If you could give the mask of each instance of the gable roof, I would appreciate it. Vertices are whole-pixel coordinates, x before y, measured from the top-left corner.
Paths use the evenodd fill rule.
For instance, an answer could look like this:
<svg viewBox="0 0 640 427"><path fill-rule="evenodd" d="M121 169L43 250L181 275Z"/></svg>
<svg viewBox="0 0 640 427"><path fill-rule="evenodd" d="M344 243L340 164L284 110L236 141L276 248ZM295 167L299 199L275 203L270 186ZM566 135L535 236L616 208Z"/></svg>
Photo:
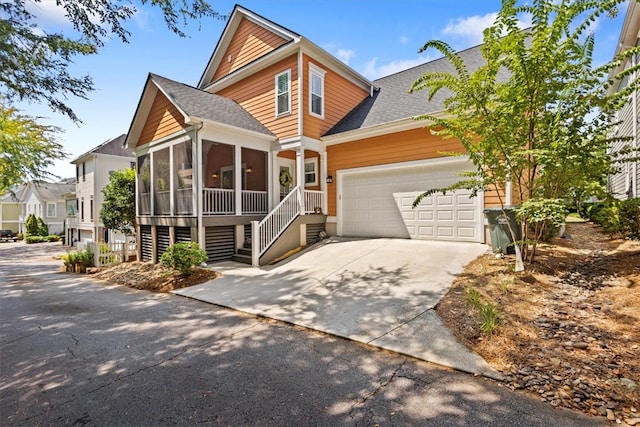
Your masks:
<svg viewBox="0 0 640 427"><path fill-rule="evenodd" d="M243 18L263 27L276 34L287 42L284 44L294 41L300 40L300 35L258 14L237 4L236 4L233 9L222 33L199 81L198 88L204 89L211 81L223 58L223 55L229 46L238 27Z"/></svg>
<svg viewBox="0 0 640 427"><path fill-rule="evenodd" d="M274 135L265 126L249 113L234 100L210 93L154 74L150 74L151 79L168 99L187 117L202 119L232 126L272 136Z"/></svg>
<svg viewBox="0 0 640 427"><path fill-rule="evenodd" d="M70 163L74 164L81 159L91 154L102 154L126 157L134 157L134 153L123 145L126 138L126 134L123 134L117 137L113 138L106 141L89 151L79 156L70 162Z"/></svg>
<svg viewBox="0 0 640 427"><path fill-rule="evenodd" d="M324 135L328 136L373 127L411 118L422 114L439 112L444 110L444 101L450 94L445 90L440 90L429 102L428 97L428 91L409 93L410 86L419 78L427 72L455 72L454 68L445 56L418 66L378 79L373 82L378 89L372 96L365 99ZM465 63L468 71L472 72L481 66L485 64L481 51L482 44L459 52L458 53Z"/></svg>
<svg viewBox="0 0 640 427"><path fill-rule="evenodd" d="M185 118L185 122L198 121L207 121L238 128L272 137L276 137L268 129L234 100L222 97L149 72L146 84L124 143L128 145L130 140L138 137L155 96L159 90L174 105Z"/></svg>
<svg viewBox="0 0 640 427"><path fill-rule="evenodd" d="M75 183L70 183L65 180L64 181L55 183L43 182L29 182L27 185L35 194L40 201L47 201L60 200L64 199L64 195L66 194L75 192ZM29 191L28 190L23 192L23 197L27 195ZM72 182L75 182L74 178Z"/></svg>
<svg viewBox="0 0 640 427"><path fill-rule="evenodd" d="M18 203L20 200L26 188L26 185L18 185L13 187L7 192L0 197L0 203Z"/></svg>

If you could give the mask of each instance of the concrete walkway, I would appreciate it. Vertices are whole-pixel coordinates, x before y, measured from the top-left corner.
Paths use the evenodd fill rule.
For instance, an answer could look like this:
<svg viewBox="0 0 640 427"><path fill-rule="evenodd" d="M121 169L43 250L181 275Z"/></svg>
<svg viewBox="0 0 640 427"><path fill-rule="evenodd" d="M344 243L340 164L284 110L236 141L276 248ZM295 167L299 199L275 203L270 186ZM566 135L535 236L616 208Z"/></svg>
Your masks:
<svg viewBox="0 0 640 427"><path fill-rule="evenodd" d="M222 273L223 277L204 284L175 291L176 294L266 317L288 322L471 373L500 379L500 374L491 368L484 360L457 341L442 324L433 308L449 289L456 275L462 272L465 265L488 250L487 246L479 244L392 239L352 239L330 238L275 266L255 268L232 262L215 264L214 268Z"/></svg>

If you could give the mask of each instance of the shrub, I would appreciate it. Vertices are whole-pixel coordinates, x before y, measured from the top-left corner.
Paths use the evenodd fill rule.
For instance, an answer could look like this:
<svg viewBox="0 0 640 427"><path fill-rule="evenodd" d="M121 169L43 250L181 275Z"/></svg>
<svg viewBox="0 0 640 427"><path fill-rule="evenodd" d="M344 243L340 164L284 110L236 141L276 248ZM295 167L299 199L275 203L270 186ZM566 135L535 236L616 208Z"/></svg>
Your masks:
<svg viewBox="0 0 640 427"><path fill-rule="evenodd" d="M48 226L41 217L37 217L38 231L38 235L43 236L48 236L49 234L49 230Z"/></svg>
<svg viewBox="0 0 640 427"><path fill-rule="evenodd" d="M26 244L40 243L47 242L46 237L42 236L34 235L26 235L28 236L24 239Z"/></svg>
<svg viewBox="0 0 640 427"><path fill-rule="evenodd" d="M199 265L207 260L207 255L205 251L201 249L197 243L191 242L185 242L172 245L163 253L160 260L163 265L178 271L183 275L190 275L192 272L192 267Z"/></svg>
<svg viewBox="0 0 640 427"><path fill-rule="evenodd" d="M46 235L45 239L46 239L47 242L59 242L61 239L62 238L58 235Z"/></svg>
<svg viewBox="0 0 640 427"><path fill-rule="evenodd" d="M619 208L619 224L620 232L627 238L635 240L640 240L640 198L632 198L621 202Z"/></svg>
<svg viewBox="0 0 640 427"><path fill-rule="evenodd" d="M26 237L33 236L39 236L39 230L38 221L34 214L30 214L25 221Z"/></svg>
<svg viewBox="0 0 640 427"><path fill-rule="evenodd" d="M587 213L590 220L597 224L606 232L610 234L615 234L620 231L619 212L619 202L615 200L607 200L609 201L595 203L587 209Z"/></svg>

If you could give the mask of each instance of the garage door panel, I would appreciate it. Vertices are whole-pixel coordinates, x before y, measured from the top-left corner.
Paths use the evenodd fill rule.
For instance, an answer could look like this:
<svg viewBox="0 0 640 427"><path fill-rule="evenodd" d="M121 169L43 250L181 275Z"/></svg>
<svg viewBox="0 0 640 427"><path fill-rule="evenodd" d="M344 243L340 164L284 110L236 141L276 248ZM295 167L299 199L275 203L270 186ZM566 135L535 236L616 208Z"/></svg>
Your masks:
<svg viewBox="0 0 640 427"><path fill-rule="evenodd" d="M460 179L457 173L473 165L461 163L454 165L424 166L416 168L401 168L389 170L344 175L341 180L342 199L341 213L342 234L348 236L379 237L396 237L426 239L480 241L480 210L478 198L470 199L468 193L458 192L443 195L439 193L423 198L419 205L413 210L412 205L416 197L430 188L439 188L452 184Z"/></svg>

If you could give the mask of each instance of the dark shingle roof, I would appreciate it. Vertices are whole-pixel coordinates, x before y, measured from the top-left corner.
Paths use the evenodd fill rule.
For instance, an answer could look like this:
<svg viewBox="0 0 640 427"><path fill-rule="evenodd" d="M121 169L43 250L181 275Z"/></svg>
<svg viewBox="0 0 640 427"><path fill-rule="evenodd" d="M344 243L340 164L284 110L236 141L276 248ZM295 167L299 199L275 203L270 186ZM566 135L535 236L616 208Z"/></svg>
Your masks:
<svg viewBox="0 0 640 427"><path fill-rule="evenodd" d="M126 133L119 136L106 141L89 151L79 156L69 163L74 163L80 159L87 156L91 154L103 154L119 156L126 157L135 157L133 151L124 147L123 145L126 138Z"/></svg>
<svg viewBox="0 0 640 427"><path fill-rule="evenodd" d="M30 183L35 193L37 193L38 197L41 201L50 200L58 200L63 199L65 194L71 193L75 192L75 183L57 182L59 183L37 182Z"/></svg>
<svg viewBox="0 0 640 427"><path fill-rule="evenodd" d="M200 118L272 136L274 135L261 123L243 108L238 103L231 99L226 98L153 74L149 74L152 80L170 99L176 106L189 116Z"/></svg>
<svg viewBox="0 0 640 427"><path fill-rule="evenodd" d="M435 95L431 101L427 101L428 91L422 91L412 94L408 92L412 84L426 72L454 72L454 68L445 57L378 79L373 82L378 89L373 96L365 99L330 130L324 135L333 135L349 131L371 127L427 113L433 113L444 109L443 104L448 95L446 91L442 90ZM481 53L481 46L477 46L458 53L464 61L469 72L473 72L485 63Z"/></svg>

